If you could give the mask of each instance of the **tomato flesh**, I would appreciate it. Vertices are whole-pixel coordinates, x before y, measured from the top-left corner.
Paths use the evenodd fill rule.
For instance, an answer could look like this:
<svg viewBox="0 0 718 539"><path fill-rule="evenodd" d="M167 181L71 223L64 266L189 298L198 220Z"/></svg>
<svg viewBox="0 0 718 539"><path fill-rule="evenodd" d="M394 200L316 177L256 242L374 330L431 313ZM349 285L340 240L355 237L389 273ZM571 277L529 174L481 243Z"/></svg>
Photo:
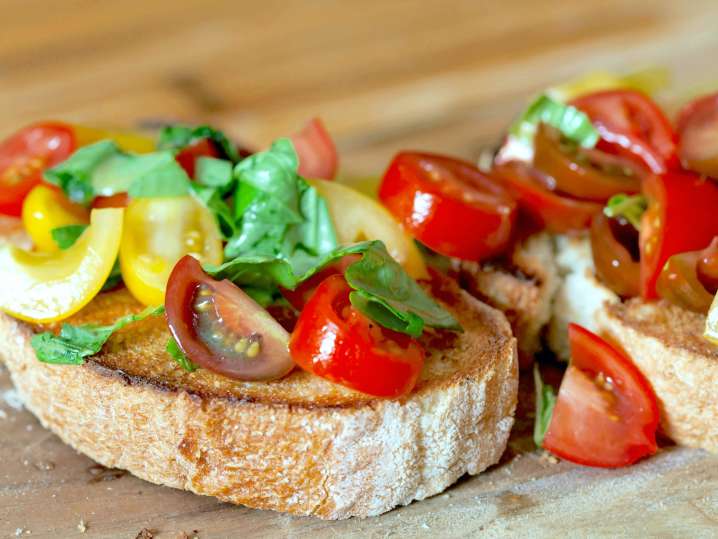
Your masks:
<svg viewBox="0 0 718 539"><path fill-rule="evenodd" d="M564 376L550 423L543 442L543 447L562 458L583 465L611 468L630 465L640 459L655 453L657 449L656 434L659 418L659 413L655 395L649 383L628 357L595 334L575 324L568 326L572 361Z"/></svg>
<svg viewBox="0 0 718 539"><path fill-rule="evenodd" d="M204 272L196 259L187 255L176 264L168 281L165 308L170 329L178 345L191 361L202 367L227 377L244 381L272 380L280 378L289 373L294 366L287 350L289 336L285 329L239 288L227 280L221 281L213 280Z"/></svg>
<svg viewBox="0 0 718 539"><path fill-rule="evenodd" d="M76 149L76 142L73 130L69 125L58 123L42 123L26 127L0 143L0 214L20 216L24 198L42 179L42 171L66 159Z"/></svg>
<svg viewBox="0 0 718 539"><path fill-rule="evenodd" d="M314 118L305 125L303 129L290 137L292 141L299 160L299 174L303 177L311 179L323 179L330 180L335 177L338 166L338 154L333 141L320 118Z"/></svg>
<svg viewBox="0 0 718 539"><path fill-rule="evenodd" d="M585 95L573 100L571 104L587 114L601 135L601 139L597 147L633 160L654 174L661 174L678 165L676 151L675 136L669 122L661 110L649 97L639 91L622 89L601 91Z"/></svg>
<svg viewBox="0 0 718 539"><path fill-rule="evenodd" d="M648 208L642 217L640 236L641 264L641 294L644 299L657 299L656 282L665 264L671 256L685 252L699 250L707 247L714 237L718 235L718 220L715 215L718 204L718 184L689 172L672 171L663 175L650 175L644 181L643 190L648 199Z"/></svg>
<svg viewBox="0 0 718 539"><path fill-rule="evenodd" d="M304 308L290 339L289 347L292 358L302 369L342 385L370 395L386 398L397 398L408 394L414 388L424 363L424 350L418 341L407 336L378 326L353 307L349 300L350 288L343 276L336 274L329 277L322 282Z"/></svg>
<svg viewBox="0 0 718 539"><path fill-rule="evenodd" d="M684 167L690 170L713 177L718 179L718 92L696 99L684 107L679 114L677 125L679 155Z"/></svg>
<svg viewBox="0 0 718 539"><path fill-rule="evenodd" d="M430 248L444 255L467 260L481 260L501 254L509 245L516 217L517 204L506 188L498 181L481 173L476 167L467 162L436 154L402 152L395 157L385 173L379 191L379 199L415 238Z"/></svg>

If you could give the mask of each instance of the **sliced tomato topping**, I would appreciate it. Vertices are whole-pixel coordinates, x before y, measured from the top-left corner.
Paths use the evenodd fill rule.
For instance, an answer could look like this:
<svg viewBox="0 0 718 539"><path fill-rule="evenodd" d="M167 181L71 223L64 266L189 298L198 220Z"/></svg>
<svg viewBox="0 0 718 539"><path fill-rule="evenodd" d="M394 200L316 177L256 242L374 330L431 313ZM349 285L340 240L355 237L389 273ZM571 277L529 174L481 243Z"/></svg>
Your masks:
<svg viewBox="0 0 718 539"><path fill-rule="evenodd" d="M648 208L642 217L640 237L641 261L641 294L644 299L657 299L656 282L667 260L673 255L705 248L718 233L718 220L715 215L718 204L718 185L713 181L688 172L673 171L663 175L647 177L644 181L644 192L648 199Z"/></svg>
<svg viewBox="0 0 718 539"><path fill-rule="evenodd" d="M675 138L670 123L658 106L646 95L638 91L621 89L602 91L584 95L572 101L573 105L588 115L601 135L601 140L597 147L633 160L654 174L660 174L677 166Z"/></svg>
<svg viewBox="0 0 718 539"><path fill-rule="evenodd" d="M557 131L541 124L535 137L534 166L546 174L552 181L551 189L577 198L599 201L606 201L613 195L619 193L636 193L640 191L640 179L633 169L633 164L618 157L595 150L584 150L562 147Z"/></svg>
<svg viewBox="0 0 718 539"><path fill-rule="evenodd" d="M708 313L718 288L718 237L716 237L706 249L699 251L693 251L676 254L670 257L663 268L658 278L656 286L658 295L662 298L685 309L704 314Z"/></svg>
<svg viewBox="0 0 718 539"><path fill-rule="evenodd" d="M546 186L551 180L535 169L520 162L510 162L494 166L493 172L496 176L504 181L506 185L518 200L522 215L527 222L527 227L534 228L545 228L552 232L560 233L588 228L594 215L602 211L602 204L594 202L578 200L552 192Z"/></svg>
<svg viewBox="0 0 718 539"><path fill-rule="evenodd" d="M71 126L60 123L42 123L26 127L0 143L0 214L20 216L24 198L42 179L42 171L66 159L76 148L75 136Z"/></svg>
<svg viewBox="0 0 718 539"><path fill-rule="evenodd" d="M699 173L718 178L718 92L696 99L685 106L679 114L677 124L679 155L684 167Z"/></svg>
<svg viewBox="0 0 718 539"><path fill-rule="evenodd" d="M241 380L269 380L281 378L292 370L293 366L287 347L289 336L284 328L239 288L227 280L219 281L213 280L204 272L196 259L187 255L176 264L168 281L165 307L170 329L178 345L191 361L204 368L228 377Z"/></svg>
<svg viewBox="0 0 718 539"><path fill-rule="evenodd" d="M568 326L571 352L571 363L564 376L550 422L542 446L562 458L583 465L611 468L629 465L657 451L656 434L659 418L659 413L655 395L649 383L628 357L595 334L576 324Z"/></svg>
<svg viewBox="0 0 718 539"><path fill-rule="evenodd" d="M597 275L601 281L618 295L624 297L634 297L640 295L640 270L638 242L638 234L636 230L630 223L616 219L610 219L601 212L594 217L591 227L590 235L593 260Z"/></svg>
<svg viewBox="0 0 718 539"><path fill-rule="evenodd" d="M395 157L385 173L379 192L379 199L416 239L432 249L444 255L468 260L481 260L500 254L506 249L510 241L516 216L516 203L506 188L497 180L485 175L470 163L437 154L401 152Z"/></svg>
<svg viewBox="0 0 718 539"><path fill-rule="evenodd" d="M335 177L338 166L338 154L333 141L320 118L314 118L305 125L303 129L290 137L293 143L299 159L299 175L310 179L315 178L331 180Z"/></svg>
<svg viewBox="0 0 718 539"><path fill-rule="evenodd" d="M195 174L195 168L196 160L200 157L212 157L217 158L221 157L221 153L210 139L201 139L180 150L175 157L176 161L184 168L190 178L194 178Z"/></svg>
<svg viewBox="0 0 718 539"><path fill-rule="evenodd" d="M424 363L424 351L419 342L409 336L380 327L353 307L349 300L351 289L342 275L331 275L320 284L302 312L290 340L289 348L293 359L301 368L334 382L377 397L395 398L408 394L414 387Z"/></svg>

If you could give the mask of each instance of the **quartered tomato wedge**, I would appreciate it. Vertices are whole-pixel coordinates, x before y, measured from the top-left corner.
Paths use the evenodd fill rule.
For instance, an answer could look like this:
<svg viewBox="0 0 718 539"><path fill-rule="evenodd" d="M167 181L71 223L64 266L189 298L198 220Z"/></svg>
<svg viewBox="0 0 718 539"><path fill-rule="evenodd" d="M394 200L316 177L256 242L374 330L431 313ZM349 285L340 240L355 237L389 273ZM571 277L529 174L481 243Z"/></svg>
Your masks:
<svg viewBox="0 0 718 539"><path fill-rule="evenodd" d="M628 357L595 334L576 324L570 324L569 329L569 339L571 351L571 363L564 376L550 422L542 446L561 458L583 465L611 468L629 465L644 457L651 455L657 451L656 437L659 415L656 397L649 383Z"/></svg>
<svg viewBox="0 0 718 539"><path fill-rule="evenodd" d="M415 238L430 248L444 255L469 260L482 260L499 254L506 249L510 241L516 216L517 204L507 189L496 179L486 176L470 163L437 154L402 152L395 157L385 173L379 192L379 199Z"/></svg>
<svg viewBox="0 0 718 539"><path fill-rule="evenodd" d="M601 140L597 147L633 160L654 174L660 174L677 166L675 138L670 123L657 105L646 94L633 90L607 90L584 95L572 101L571 104L587 114L601 135Z"/></svg>
<svg viewBox="0 0 718 539"><path fill-rule="evenodd" d="M57 252L59 248L52 236L52 229L72 225L85 224L89 223L89 211L84 207L69 200L57 187L42 182L30 192L23 203L22 216L23 226L38 250L46 252Z"/></svg>
<svg viewBox="0 0 718 539"><path fill-rule="evenodd" d="M602 211L603 205L595 202L578 200L552 192L546 186L550 179L542 177L542 173L531 167L519 162L510 162L494 166L493 173L505 183L508 188L518 200L522 213L528 221L530 226L547 229L552 232L560 233L588 228L594 215Z"/></svg>
<svg viewBox="0 0 718 539"><path fill-rule="evenodd" d="M320 118L314 118L300 131L290 136L299 160L299 174L306 178L317 178L330 180L335 177L338 166L338 154L333 141Z"/></svg>
<svg viewBox="0 0 718 539"><path fill-rule="evenodd" d="M610 219L601 212L594 217L590 231L591 248L596 274L603 283L621 297L634 297L640 295L640 268L638 246L638 232L630 223L617 219Z"/></svg>
<svg viewBox="0 0 718 539"><path fill-rule="evenodd" d="M131 200L126 210L120 253L120 261L123 280L130 291L137 300L146 305L156 305L164 303L166 282L177 260L190 253L204 263L221 264L223 254L222 241L216 221L210 211L191 196L178 197L144 198Z"/></svg>
<svg viewBox="0 0 718 539"><path fill-rule="evenodd" d="M681 161L687 169L716 178L718 178L718 92L696 99L685 106L679 114L677 123L678 143L678 150Z"/></svg>
<svg viewBox="0 0 718 539"><path fill-rule="evenodd" d="M395 398L408 394L414 387L424 363L424 350L418 341L406 335L382 328L354 308L349 301L350 288L342 275L332 275L320 284L302 312L290 340L289 348L293 360L303 369L334 382L377 397Z"/></svg>
<svg viewBox="0 0 718 539"><path fill-rule="evenodd" d="M123 209L92 210L89 227L71 248L57 253L44 253L30 252L7 246L0 248L0 309L17 318L32 322L53 322L67 318L89 303L102 288L116 261L122 232Z"/></svg>
<svg viewBox="0 0 718 539"><path fill-rule="evenodd" d="M294 366L288 351L289 336L285 329L238 287L226 280L217 281L209 277L202 269L198 261L191 256L184 256L173 269L168 282L165 306L170 329L178 345L191 361L204 368L230 378L249 381L278 379L289 373Z"/></svg>
<svg viewBox="0 0 718 539"><path fill-rule="evenodd" d="M76 141L72 126L55 122L36 124L25 128L0 143L0 214L20 216L24 198L42 179L42 171L66 159L76 149Z"/></svg>
<svg viewBox="0 0 718 539"><path fill-rule="evenodd" d="M688 172L673 171L660 176L649 176L644 181L643 190L648 199L648 208L642 217L640 237L641 261L641 294L644 299L657 299L656 281L667 260L673 255L705 248L718 233L718 218L716 218L718 205L718 185L713 181Z"/></svg>

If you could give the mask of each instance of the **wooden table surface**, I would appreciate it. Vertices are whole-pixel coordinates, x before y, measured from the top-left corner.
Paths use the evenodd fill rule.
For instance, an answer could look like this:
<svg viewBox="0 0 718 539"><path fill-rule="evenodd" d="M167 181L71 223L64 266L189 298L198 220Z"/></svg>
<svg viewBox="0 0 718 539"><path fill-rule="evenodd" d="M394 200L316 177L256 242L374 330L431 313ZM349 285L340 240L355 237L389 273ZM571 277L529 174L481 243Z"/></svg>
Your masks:
<svg viewBox="0 0 718 539"><path fill-rule="evenodd" d="M321 115L335 135L346 172L359 175L380 173L395 150L410 147L475 157L482 146L492 143L529 95L547 85L594 69L625 70L660 65L673 72L672 100L718 84L714 61L718 55L718 4L714 1L593 2L383 1L278 1L251 2L186 0L66 1L3 0L0 42L0 136L36 119L57 118L94 124L128 126L156 118L214 123L257 147L298 127L308 116ZM521 419L503 463L480 477L464 479L446 493L377 518L333 523L229 506L210 499L151 485L128 476L105 482L91 463L42 429L29 413L19 409L6 372L0 375L0 537L95 537L134 537L145 527L160 537L297 537L370 536L427 537L572 535L709 537L718 535L718 456L670 446L653 458L628 470L604 471L551 462L533 449L527 434L531 419Z"/></svg>

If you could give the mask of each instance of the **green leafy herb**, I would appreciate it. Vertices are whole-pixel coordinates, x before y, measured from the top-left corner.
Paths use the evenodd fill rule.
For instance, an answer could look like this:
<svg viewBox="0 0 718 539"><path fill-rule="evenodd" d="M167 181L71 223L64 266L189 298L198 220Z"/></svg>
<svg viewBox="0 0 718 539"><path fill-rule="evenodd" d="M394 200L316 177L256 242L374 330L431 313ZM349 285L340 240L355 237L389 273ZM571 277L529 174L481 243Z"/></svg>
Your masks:
<svg viewBox="0 0 718 539"><path fill-rule="evenodd" d="M517 120L510 127L508 140L500 152L500 158L505 160L514 159L529 161L533 158L533 143L539 124L547 124L559 131L564 140L571 142L585 148L593 148L599 140L600 136L587 115L578 109L554 99L546 95L541 95L534 100Z"/></svg>
<svg viewBox="0 0 718 539"><path fill-rule="evenodd" d="M65 250L71 247L88 227L88 225L80 224L78 225L71 225L55 228L51 230L51 234L52 238L61 250Z"/></svg>
<svg viewBox="0 0 718 539"><path fill-rule="evenodd" d="M167 151L144 154L131 154L123 152L113 141L105 140L79 149L65 161L44 172L44 178L49 182L59 186L72 201L88 206L96 196L108 196L127 191L133 198L146 197L179 196L187 194L190 180L180 165L176 162L172 153Z"/></svg>
<svg viewBox="0 0 718 539"><path fill-rule="evenodd" d="M361 259L349 266L344 274L353 291L349 298L356 308L382 326L414 336L421 336L424 326L460 330L460 326L454 317L434 301L405 271L388 253L383 243L379 241L367 241L352 246L338 248L324 256L303 274L297 275L288 261L268 256L256 256L238 257L220 266L204 268L215 279L228 279L241 287L272 292L277 286L292 289L327 265L349 254L362 254Z"/></svg>
<svg viewBox="0 0 718 539"><path fill-rule="evenodd" d="M158 148L170 150L177 152L194 143L204 139L208 139L213 142L226 158L235 163L240 160L236 147L223 132L206 125L194 127L179 125L171 125L163 128L159 135Z"/></svg>
<svg viewBox="0 0 718 539"><path fill-rule="evenodd" d="M640 230L642 214L647 210L648 204L646 197L642 195L637 195L617 194L610 198L604 210L604 214L608 217L613 218L622 217L626 219L636 230Z"/></svg>
<svg viewBox="0 0 718 539"><path fill-rule="evenodd" d="M59 335L49 332L38 334L31 339L31 344L34 349L39 360L46 363L56 364L79 365L84 364L84 358L98 353L113 333L131 323L164 313L164 306L149 307L137 315L129 315L119 318L114 324L106 326L98 326L90 324L75 326L64 323Z"/></svg>
<svg viewBox="0 0 718 539"><path fill-rule="evenodd" d="M211 211L217 221L222 236L226 240L234 236L238 230L237 223L229 206L225 201L218 188L205 186L194 182L190 185L191 193L195 195L197 199Z"/></svg>
<svg viewBox="0 0 718 539"><path fill-rule="evenodd" d="M193 363L182 351L174 338L170 337L166 346L166 351L179 366L186 371L191 373L197 370L198 366Z"/></svg>
<svg viewBox="0 0 718 539"><path fill-rule="evenodd" d="M544 384L541 378L538 364L535 362L533 371L535 388L535 402L536 407L533 438L537 447L541 447L547 430L551 420L556 401L556 396L552 387Z"/></svg>
<svg viewBox="0 0 718 539"><path fill-rule="evenodd" d="M103 286L100 290L103 292L112 290L117 287L122 280L121 268L119 263L119 259L117 259L114 264L110 273Z"/></svg>
<svg viewBox="0 0 718 539"><path fill-rule="evenodd" d="M232 163L226 160L203 156L198 158L195 165L195 171L196 181L205 186L219 188L223 195L229 192L234 183L233 168Z"/></svg>

